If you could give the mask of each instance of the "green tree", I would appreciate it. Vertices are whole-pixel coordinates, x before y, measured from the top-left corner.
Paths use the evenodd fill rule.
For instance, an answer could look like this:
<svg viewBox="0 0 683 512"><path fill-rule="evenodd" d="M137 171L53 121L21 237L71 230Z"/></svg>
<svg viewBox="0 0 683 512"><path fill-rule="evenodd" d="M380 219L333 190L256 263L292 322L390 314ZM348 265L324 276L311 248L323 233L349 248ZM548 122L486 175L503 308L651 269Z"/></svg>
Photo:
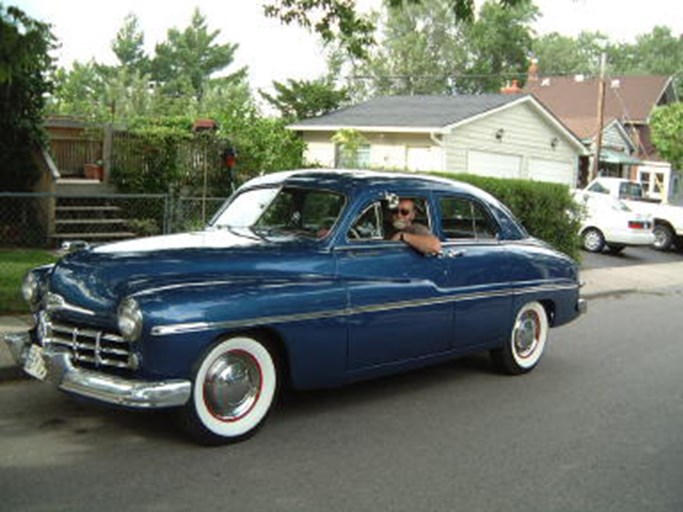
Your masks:
<svg viewBox="0 0 683 512"><path fill-rule="evenodd" d="M355 0L269 0L264 3L264 11L267 16L279 19L286 24L294 23L317 32L322 38L325 43L339 42L341 46L349 56L362 58L366 56L368 48L374 44L374 33L376 29L376 24L368 15L358 14ZM475 5L475 0L447 0L450 12L449 16L454 20L470 22L474 19ZM426 0L388 0L388 5L393 8L403 8L422 3ZM516 6L526 0L498 0L499 4L504 7Z"/></svg>
<svg viewBox="0 0 683 512"><path fill-rule="evenodd" d="M599 74L601 54L606 51L611 62L620 50L609 41L608 37L599 32L589 32L583 31L575 38L554 33L547 34L536 39L533 43L533 53L538 60L539 72L544 75L583 74Z"/></svg>
<svg viewBox="0 0 683 512"><path fill-rule="evenodd" d="M117 57L121 66L125 68L129 71L135 71L142 75L149 71L150 62L144 51L144 35L139 26L139 21L135 14L132 13L127 15L122 26L117 33L115 39L112 43L112 50Z"/></svg>
<svg viewBox="0 0 683 512"><path fill-rule="evenodd" d="M50 114L70 115L93 121L105 119L107 115L107 107L102 101L105 88L105 81L96 64L92 61L84 64L75 61L70 70L61 67L55 71L53 76L54 84L54 94L49 100L46 110Z"/></svg>
<svg viewBox="0 0 683 512"><path fill-rule="evenodd" d="M238 45L230 43L217 45L216 40L221 31L209 31L205 17L195 8L190 25L182 31L174 28L167 30L167 41L156 45L154 58L152 64L152 77L161 85L163 92L171 96L185 93L188 82L191 87L195 99L201 100L211 75L228 67L233 61ZM237 81L245 77L246 70L243 68L228 77Z"/></svg>
<svg viewBox="0 0 683 512"><path fill-rule="evenodd" d="M261 90L260 93L263 98L280 112L283 118L290 120L304 119L318 116L337 109L350 97L346 89L336 89L334 85L322 78L317 80L309 81L288 79L286 84L276 81L272 82L276 93L272 95Z"/></svg>
<svg viewBox="0 0 683 512"><path fill-rule="evenodd" d="M30 188L37 175L29 171L32 151L45 143L45 136L42 125L45 96L52 90L49 75L52 68L52 60L49 53L54 47L54 38L48 25L32 19L19 9L11 6L6 8L0 3L0 159L1 187L7 190L18 190Z"/></svg>
<svg viewBox="0 0 683 512"><path fill-rule="evenodd" d="M611 71L616 74L649 74L673 76L677 78L676 87L679 98L683 96L683 38L673 35L668 27L657 26L649 33L637 36L635 43L618 45L618 52L609 58Z"/></svg>
<svg viewBox="0 0 683 512"><path fill-rule="evenodd" d="M488 2L482 6L478 20L469 25L460 23L451 15L452 5L451 0L424 0L398 9L386 3L381 24L385 27L382 40L365 61L355 65L354 76L364 82L354 85L354 94L358 97L379 94L444 94L497 91L503 84L506 77L515 76L526 71L528 54L532 39L530 24L538 12L530 1L519 2L515 7L503 8L496 2Z"/></svg>
<svg viewBox="0 0 683 512"><path fill-rule="evenodd" d="M470 25L464 27L464 40L468 53L466 72L470 77L455 86L459 92L498 92L507 79L524 75L528 67L528 56L531 51L533 40L531 25L540 13L530 0L521 0L513 6L505 8L493 1L488 1L483 4L477 20Z"/></svg>
<svg viewBox="0 0 683 512"><path fill-rule="evenodd" d="M660 155L670 162L675 169L683 169L683 102L679 102L665 106L656 108L652 115L650 123L652 139Z"/></svg>
<svg viewBox="0 0 683 512"><path fill-rule="evenodd" d="M400 8L392 7L386 1L379 21L384 28L380 44L371 52L367 60L358 64L354 73L358 79L363 80L364 94L435 94L451 92L450 76L464 64L466 53L462 39L462 33L454 17L450 15L451 7L448 0L426 0L422 2Z"/></svg>

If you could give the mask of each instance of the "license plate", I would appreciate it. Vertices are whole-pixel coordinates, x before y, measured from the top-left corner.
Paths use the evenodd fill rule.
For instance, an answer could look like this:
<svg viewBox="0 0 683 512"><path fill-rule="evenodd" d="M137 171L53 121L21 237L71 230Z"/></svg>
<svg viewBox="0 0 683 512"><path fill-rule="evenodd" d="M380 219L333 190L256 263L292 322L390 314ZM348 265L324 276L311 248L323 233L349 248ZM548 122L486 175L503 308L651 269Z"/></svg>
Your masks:
<svg viewBox="0 0 683 512"><path fill-rule="evenodd" d="M42 355L42 347L35 344L31 345L24 364L24 370L26 373L39 380L45 380L47 376L47 370Z"/></svg>

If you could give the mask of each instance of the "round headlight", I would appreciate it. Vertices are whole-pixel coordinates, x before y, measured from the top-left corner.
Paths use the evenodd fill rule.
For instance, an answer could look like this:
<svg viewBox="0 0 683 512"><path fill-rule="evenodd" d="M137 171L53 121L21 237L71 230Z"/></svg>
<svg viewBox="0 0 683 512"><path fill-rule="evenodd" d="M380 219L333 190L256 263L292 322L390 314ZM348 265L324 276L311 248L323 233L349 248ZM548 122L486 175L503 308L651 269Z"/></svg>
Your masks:
<svg viewBox="0 0 683 512"><path fill-rule="evenodd" d="M118 326L120 334L128 341L134 341L138 339L142 331L143 320L142 313L137 302L131 298L127 298L122 301L118 309Z"/></svg>
<svg viewBox="0 0 683 512"><path fill-rule="evenodd" d="M38 280L36 276L33 272L28 272L24 278L21 289L23 297L28 303L33 305L38 301L39 297L39 285Z"/></svg>

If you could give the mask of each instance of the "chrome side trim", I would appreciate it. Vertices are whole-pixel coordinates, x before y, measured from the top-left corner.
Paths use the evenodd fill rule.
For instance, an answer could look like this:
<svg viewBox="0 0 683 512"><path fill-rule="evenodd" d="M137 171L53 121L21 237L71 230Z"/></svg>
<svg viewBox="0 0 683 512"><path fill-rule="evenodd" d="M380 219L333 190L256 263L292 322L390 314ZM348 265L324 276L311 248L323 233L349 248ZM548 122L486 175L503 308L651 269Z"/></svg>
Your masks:
<svg viewBox="0 0 683 512"><path fill-rule="evenodd" d="M151 329L151 336L157 336L191 333L217 329L232 329L273 324L315 320L410 308L414 308L451 303L550 291L556 291L578 289L579 285L575 283L569 284L552 284L548 283L524 288L509 288L501 290L482 292L466 292L419 300L408 300L331 310L316 311L308 313L266 316L219 322L199 322L156 326Z"/></svg>
<svg viewBox="0 0 683 512"><path fill-rule="evenodd" d="M191 381L182 379L157 381L145 381L129 379L108 375L93 371L77 368L72 365L69 351L56 347L44 347L43 352L43 359L48 370L47 379L60 389L67 392L108 403L122 406L147 409L174 407L182 406L189 400L191 392Z"/></svg>

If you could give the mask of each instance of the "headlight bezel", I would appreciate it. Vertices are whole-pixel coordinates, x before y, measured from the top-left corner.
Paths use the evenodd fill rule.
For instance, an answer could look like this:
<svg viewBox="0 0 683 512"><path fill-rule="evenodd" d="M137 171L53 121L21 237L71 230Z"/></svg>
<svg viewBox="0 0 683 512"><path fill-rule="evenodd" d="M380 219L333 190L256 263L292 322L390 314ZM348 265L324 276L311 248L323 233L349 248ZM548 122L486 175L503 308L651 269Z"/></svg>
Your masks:
<svg viewBox="0 0 683 512"><path fill-rule="evenodd" d="M28 271L25 275L22 281L21 292L24 299L29 305L33 306L39 302L40 296L40 282L38 276L32 271Z"/></svg>
<svg viewBox="0 0 683 512"><path fill-rule="evenodd" d="M118 308L117 315L117 326L120 334L126 341L138 341L141 335L143 327L143 316L142 311L138 303L135 299L128 297L121 301Z"/></svg>

